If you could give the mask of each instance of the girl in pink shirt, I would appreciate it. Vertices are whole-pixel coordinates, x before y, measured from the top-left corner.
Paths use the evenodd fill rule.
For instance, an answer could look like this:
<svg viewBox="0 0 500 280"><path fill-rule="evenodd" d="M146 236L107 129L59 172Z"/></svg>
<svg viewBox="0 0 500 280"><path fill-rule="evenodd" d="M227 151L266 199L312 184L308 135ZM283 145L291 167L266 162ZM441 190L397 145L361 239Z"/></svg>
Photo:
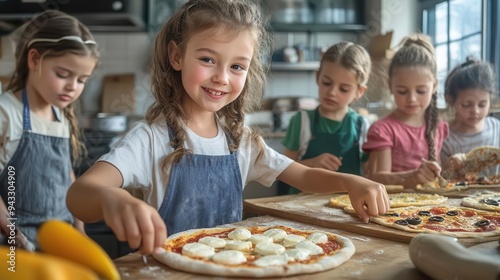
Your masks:
<svg viewBox="0 0 500 280"><path fill-rule="evenodd" d="M386 184L404 185L406 188L432 181L440 174L439 155L444 140L448 135L448 127L446 123L438 120L438 114L436 104L437 73L434 49L428 37L420 34L404 38L389 67L389 88L394 97L396 108L391 114L373 124L369 130L367 140L362 149L369 154L368 170L370 179Z"/></svg>

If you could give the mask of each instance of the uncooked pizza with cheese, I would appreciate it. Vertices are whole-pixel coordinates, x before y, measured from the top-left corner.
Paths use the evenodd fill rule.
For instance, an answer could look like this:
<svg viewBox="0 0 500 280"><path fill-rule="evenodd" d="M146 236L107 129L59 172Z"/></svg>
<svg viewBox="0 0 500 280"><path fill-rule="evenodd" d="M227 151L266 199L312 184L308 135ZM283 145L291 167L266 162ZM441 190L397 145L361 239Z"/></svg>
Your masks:
<svg viewBox="0 0 500 280"><path fill-rule="evenodd" d="M265 277L286 276L319 272L335 268L350 259L356 250L350 240L342 236L327 232L321 231L301 230L283 226L265 227L254 227L220 228L194 229L178 233L168 237L161 252L156 252L152 255L159 261L172 268L194 273L222 276L253 277Z"/></svg>
<svg viewBox="0 0 500 280"><path fill-rule="evenodd" d="M448 198L437 194L410 193L388 193L391 208L399 207L412 206L430 205L439 204L446 202ZM346 194L331 197L328 205L332 207L343 208L351 205L349 196L350 195Z"/></svg>
<svg viewBox="0 0 500 280"><path fill-rule="evenodd" d="M370 217L370 221L385 226L405 231L416 233L433 233L451 236L459 238L468 237L474 237L476 238L494 236L500 236L500 213L496 212L485 211L464 207L456 206L438 205L432 206L411 206L391 209L382 215ZM353 207L347 207L343 209L349 213L355 213Z"/></svg>
<svg viewBox="0 0 500 280"><path fill-rule="evenodd" d="M466 175L460 179L453 179L447 180L447 184L443 186L440 185L439 180L437 180L421 185L417 185L416 190L424 192L439 193L451 192L456 191L461 191L474 188L487 189L500 188L500 175L488 176L479 176L473 173Z"/></svg>
<svg viewBox="0 0 500 280"><path fill-rule="evenodd" d="M500 164L500 148L489 146L482 146L473 149L465 154L462 162L463 166L461 169L455 169L451 166L440 174L448 181L441 185L439 179L422 185L417 185L416 189L425 192L440 193L465 190L472 188L479 188L483 189L492 188L500 188L500 175L486 176L482 176L482 173L485 169L496 166Z"/></svg>

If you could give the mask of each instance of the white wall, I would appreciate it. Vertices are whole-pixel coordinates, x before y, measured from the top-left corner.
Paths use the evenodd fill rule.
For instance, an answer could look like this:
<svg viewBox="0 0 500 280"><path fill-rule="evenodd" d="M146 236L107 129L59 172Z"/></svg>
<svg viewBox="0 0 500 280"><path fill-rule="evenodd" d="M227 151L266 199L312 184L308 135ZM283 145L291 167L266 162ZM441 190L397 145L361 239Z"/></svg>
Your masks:
<svg viewBox="0 0 500 280"><path fill-rule="evenodd" d="M79 100L82 112L87 113L94 113L99 111L99 107L102 88L102 78L106 75L131 73L135 73L137 99L136 114L143 115L146 111L152 101L150 93L150 81L149 77L146 73L151 40L147 33L94 33L94 36L99 46L101 57L101 61L99 67L94 71L94 75L87 83L84 91ZM2 46L2 55L0 58L0 76L11 76L15 67L15 60L14 55L15 45L9 36L1 36Z"/></svg>

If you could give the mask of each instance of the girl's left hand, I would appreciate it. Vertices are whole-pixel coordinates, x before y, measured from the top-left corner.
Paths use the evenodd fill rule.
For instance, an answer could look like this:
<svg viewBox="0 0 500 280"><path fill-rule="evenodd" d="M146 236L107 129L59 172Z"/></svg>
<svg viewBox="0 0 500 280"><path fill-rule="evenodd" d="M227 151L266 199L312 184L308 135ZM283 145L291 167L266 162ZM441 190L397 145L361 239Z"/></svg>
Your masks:
<svg viewBox="0 0 500 280"><path fill-rule="evenodd" d="M465 161L466 155L463 153L458 153L453 155L452 155L449 160L450 164L451 165L453 169L457 170L462 168L463 166L463 162Z"/></svg>

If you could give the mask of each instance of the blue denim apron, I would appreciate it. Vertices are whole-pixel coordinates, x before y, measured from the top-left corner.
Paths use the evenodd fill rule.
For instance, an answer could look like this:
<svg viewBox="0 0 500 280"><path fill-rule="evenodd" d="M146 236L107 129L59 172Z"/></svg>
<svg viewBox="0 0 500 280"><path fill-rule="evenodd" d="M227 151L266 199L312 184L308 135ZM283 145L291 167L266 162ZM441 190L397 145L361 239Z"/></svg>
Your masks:
<svg viewBox="0 0 500 280"><path fill-rule="evenodd" d="M211 156L198 154L187 154L176 164L171 167L169 182L166 193L160 208L159 212L167 227L168 235L195 228L209 228L218 225L240 221L242 217L242 181L237 156L237 150L228 155ZM173 134L169 130L169 137L173 139Z"/></svg>
<svg viewBox="0 0 500 280"><path fill-rule="evenodd" d="M48 219L58 219L73 223L73 218L66 206L66 194L71 182L70 174L71 170L70 149L69 139L32 133L31 128L30 111L26 92L24 89L22 93L23 103L23 132L17 149L3 171L0 175L0 194L4 202L8 207L8 166L15 167L15 209L16 225L26 236L30 242L36 244L36 233L41 223Z"/></svg>

